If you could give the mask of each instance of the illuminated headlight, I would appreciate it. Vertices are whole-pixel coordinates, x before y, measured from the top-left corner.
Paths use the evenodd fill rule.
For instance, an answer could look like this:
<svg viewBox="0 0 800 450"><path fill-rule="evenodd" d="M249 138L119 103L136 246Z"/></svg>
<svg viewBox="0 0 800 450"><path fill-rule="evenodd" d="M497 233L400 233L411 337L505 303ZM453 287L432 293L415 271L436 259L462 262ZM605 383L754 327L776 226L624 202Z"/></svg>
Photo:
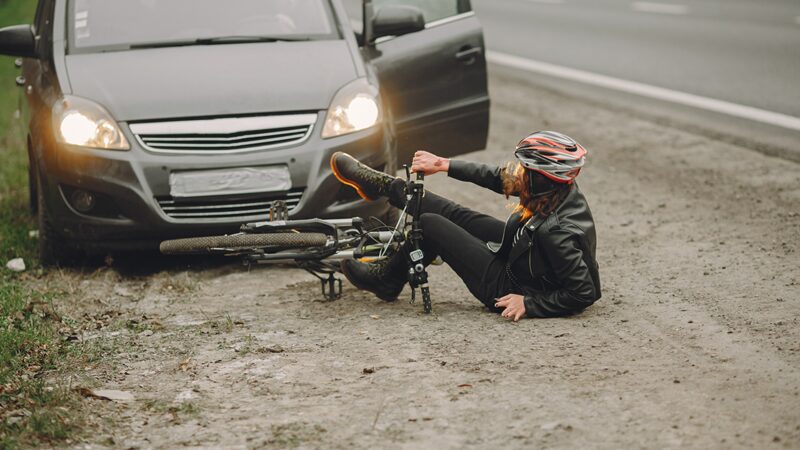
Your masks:
<svg viewBox="0 0 800 450"><path fill-rule="evenodd" d="M378 90L368 83L366 79L360 78L346 85L337 92L329 108L322 132L322 138L328 138L343 135L372 127L381 121L381 111L378 99Z"/></svg>
<svg viewBox="0 0 800 450"><path fill-rule="evenodd" d="M79 146L104 149L128 150L130 147L116 122L102 106L89 100L78 97L66 95L53 107L53 121L57 140L62 143Z"/></svg>

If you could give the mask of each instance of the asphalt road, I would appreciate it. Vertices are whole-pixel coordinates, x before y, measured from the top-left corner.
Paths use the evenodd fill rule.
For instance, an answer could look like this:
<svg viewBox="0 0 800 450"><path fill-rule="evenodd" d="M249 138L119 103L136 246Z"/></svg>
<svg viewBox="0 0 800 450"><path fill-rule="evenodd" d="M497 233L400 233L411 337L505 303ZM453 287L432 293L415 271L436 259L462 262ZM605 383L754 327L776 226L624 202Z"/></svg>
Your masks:
<svg viewBox="0 0 800 450"><path fill-rule="evenodd" d="M800 2L793 0L680 0L659 1L603 0L473 0L473 6L484 28L487 47L492 50L554 64L794 116L800 116Z"/></svg>

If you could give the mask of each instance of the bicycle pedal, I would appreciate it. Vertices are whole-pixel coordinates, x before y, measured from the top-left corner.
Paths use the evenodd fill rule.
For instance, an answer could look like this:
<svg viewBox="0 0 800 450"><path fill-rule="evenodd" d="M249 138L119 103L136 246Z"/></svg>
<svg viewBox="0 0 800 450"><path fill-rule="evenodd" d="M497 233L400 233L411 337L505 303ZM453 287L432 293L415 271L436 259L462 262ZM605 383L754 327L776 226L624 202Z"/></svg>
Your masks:
<svg viewBox="0 0 800 450"><path fill-rule="evenodd" d="M328 277L320 280L321 284L322 292L324 298L329 301L333 301L339 299L342 293L342 280L336 277L330 273Z"/></svg>

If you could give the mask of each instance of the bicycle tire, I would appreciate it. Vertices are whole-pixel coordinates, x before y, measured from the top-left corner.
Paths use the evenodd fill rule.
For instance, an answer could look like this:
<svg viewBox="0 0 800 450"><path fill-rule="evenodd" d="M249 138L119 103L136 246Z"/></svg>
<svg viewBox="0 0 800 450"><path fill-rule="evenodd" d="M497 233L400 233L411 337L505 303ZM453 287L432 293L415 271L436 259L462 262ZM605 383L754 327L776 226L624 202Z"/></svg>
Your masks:
<svg viewBox="0 0 800 450"><path fill-rule="evenodd" d="M250 249L267 249L271 252L292 249L299 249L324 246L329 238L323 233L300 233L282 232L280 233L262 233L231 235L198 237L169 240L161 242L159 248L162 254L174 255L189 254L207 254L242 251Z"/></svg>

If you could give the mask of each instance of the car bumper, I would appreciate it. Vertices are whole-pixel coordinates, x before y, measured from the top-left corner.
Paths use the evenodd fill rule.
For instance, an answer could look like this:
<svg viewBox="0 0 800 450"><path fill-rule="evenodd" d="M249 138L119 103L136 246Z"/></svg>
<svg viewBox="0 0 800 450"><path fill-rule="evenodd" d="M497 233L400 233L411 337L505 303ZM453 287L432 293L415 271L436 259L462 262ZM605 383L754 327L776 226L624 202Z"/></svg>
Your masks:
<svg viewBox="0 0 800 450"><path fill-rule="evenodd" d="M154 248L161 240L179 237L236 232L242 223L268 218L268 208L234 217L181 218L165 211L164 200L170 198L169 174L176 171L281 165L289 167L295 201L289 213L292 219L319 217L328 218L378 215L386 211L387 202L366 202L357 197L352 189L341 184L333 176L329 163L330 156L337 151L344 151L373 167L380 168L385 165L384 132L381 126L331 139L322 139L317 131L301 144L290 147L239 154L211 155L173 155L150 152L137 141L126 125L121 125L131 145L128 151L101 150L57 144L52 144L40 162L45 200L54 231L66 239L86 249L129 249ZM92 193L100 207L86 213L77 211L73 195L76 189ZM215 204L249 200L240 196L214 196ZM282 198L280 193L275 193L276 198Z"/></svg>

